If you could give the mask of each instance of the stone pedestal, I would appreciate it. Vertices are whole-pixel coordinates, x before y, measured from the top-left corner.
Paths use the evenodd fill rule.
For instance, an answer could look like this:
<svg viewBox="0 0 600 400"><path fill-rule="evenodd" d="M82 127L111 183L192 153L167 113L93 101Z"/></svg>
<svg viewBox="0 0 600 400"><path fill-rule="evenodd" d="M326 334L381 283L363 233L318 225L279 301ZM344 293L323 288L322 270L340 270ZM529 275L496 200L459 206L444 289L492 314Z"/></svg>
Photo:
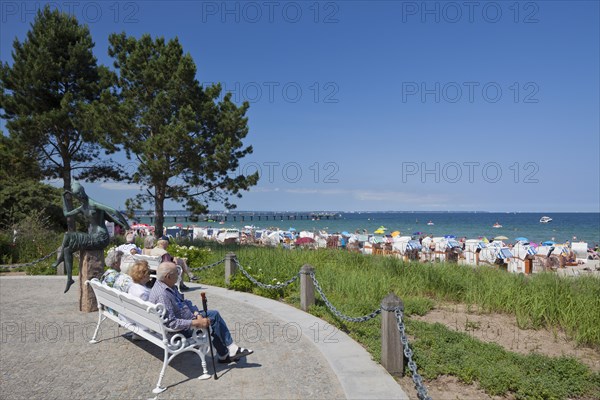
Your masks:
<svg viewBox="0 0 600 400"><path fill-rule="evenodd" d="M104 269L104 254L103 250L80 250L79 275L79 291L80 295L79 300L79 307L81 312L93 312L98 310L95 296L92 288L85 284L86 281L95 278L99 278L102 276Z"/></svg>

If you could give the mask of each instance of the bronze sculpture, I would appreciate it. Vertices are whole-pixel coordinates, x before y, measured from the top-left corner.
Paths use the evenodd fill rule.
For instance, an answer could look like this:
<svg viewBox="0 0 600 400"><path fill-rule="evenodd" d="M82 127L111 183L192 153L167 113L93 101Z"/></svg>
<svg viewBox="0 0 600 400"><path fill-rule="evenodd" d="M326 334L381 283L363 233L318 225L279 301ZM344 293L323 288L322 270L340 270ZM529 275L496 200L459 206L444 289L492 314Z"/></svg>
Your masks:
<svg viewBox="0 0 600 400"><path fill-rule="evenodd" d="M107 220L120 225L125 229L129 229L129 225L121 213L114 209L101 203L95 201L87 196L83 187L78 183L72 183L71 192L66 191L63 195L63 212L65 217L74 216L81 213L89 223L88 233L80 232L66 232L64 236L62 246L56 262L53 266L57 267L63 260L67 274L67 284L64 293L68 291L73 283L72 275L73 253L82 250L103 250L109 243L110 238L105 222ZM67 210L66 202L64 196L69 192L80 201L81 205L73 210Z"/></svg>

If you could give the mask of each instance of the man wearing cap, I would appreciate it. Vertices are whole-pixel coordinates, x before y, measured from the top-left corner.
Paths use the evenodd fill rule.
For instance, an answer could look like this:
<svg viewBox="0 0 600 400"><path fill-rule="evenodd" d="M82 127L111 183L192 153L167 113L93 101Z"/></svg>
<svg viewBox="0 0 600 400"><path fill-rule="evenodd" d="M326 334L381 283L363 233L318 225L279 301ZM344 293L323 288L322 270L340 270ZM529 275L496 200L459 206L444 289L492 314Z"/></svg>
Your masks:
<svg viewBox="0 0 600 400"><path fill-rule="evenodd" d="M176 264L180 266L187 275L190 280L198 280L191 272L187 264L186 260L176 257L171 256L168 252L167 249L170 241L168 236L161 236L157 242L156 247L151 250L150 255L153 256L157 256L161 257L161 262L171 262ZM190 289L184 284L182 279L179 286L181 291L186 291Z"/></svg>

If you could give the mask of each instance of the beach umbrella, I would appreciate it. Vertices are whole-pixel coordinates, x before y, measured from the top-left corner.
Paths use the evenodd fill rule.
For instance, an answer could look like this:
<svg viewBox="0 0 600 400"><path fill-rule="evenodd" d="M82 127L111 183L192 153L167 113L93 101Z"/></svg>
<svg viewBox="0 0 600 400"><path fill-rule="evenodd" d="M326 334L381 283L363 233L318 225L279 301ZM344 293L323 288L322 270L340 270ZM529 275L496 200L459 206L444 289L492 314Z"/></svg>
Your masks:
<svg viewBox="0 0 600 400"><path fill-rule="evenodd" d="M391 233L392 238L393 237L396 237L400 235L402 233L399 231L395 231Z"/></svg>
<svg viewBox="0 0 600 400"><path fill-rule="evenodd" d="M449 239L454 239L457 237L454 235L445 235L444 238Z"/></svg>
<svg viewBox="0 0 600 400"><path fill-rule="evenodd" d="M290 227L288 231L293 232L297 231L296 230L295 228L291 227Z"/></svg>
<svg viewBox="0 0 600 400"><path fill-rule="evenodd" d="M550 241L546 241L542 243L542 245L547 246L551 246L555 244L556 244L556 242L549 240Z"/></svg>
<svg viewBox="0 0 600 400"><path fill-rule="evenodd" d="M418 232L413 232L413 235L419 235L423 234L423 232L417 231Z"/></svg>
<svg viewBox="0 0 600 400"><path fill-rule="evenodd" d="M378 228L378 229L373 232L376 234L383 234L385 233L385 229Z"/></svg>
<svg viewBox="0 0 600 400"><path fill-rule="evenodd" d="M350 233L346 231L343 231L341 234L341 235L346 236L350 236Z"/></svg>
<svg viewBox="0 0 600 400"><path fill-rule="evenodd" d="M515 241L520 242L527 243L530 241L527 238L523 237L518 237L514 239Z"/></svg>
<svg viewBox="0 0 600 400"><path fill-rule="evenodd" d="M508 240L508 237L504 236L498 236L493 239L495 240Z"/></svg>

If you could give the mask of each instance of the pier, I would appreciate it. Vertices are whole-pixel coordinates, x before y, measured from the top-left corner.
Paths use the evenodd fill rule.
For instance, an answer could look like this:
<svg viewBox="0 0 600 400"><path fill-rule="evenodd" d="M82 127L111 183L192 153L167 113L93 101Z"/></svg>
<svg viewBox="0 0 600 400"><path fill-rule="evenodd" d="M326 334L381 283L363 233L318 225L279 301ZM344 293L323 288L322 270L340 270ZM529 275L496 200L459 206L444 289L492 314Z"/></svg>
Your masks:
<svg viewBox="0 0 600 400"><path fill-rule="evenodd" d="M172 211L171 209L164 212L164 222L190 222L194 223L199 222L243 222L266 221L283 221L306 220L334 220L340 218L340 213L334 212L312 212L308 211L304 212L245 212L241 211L231 212L222 212L210 213L198 216L194 215L187 211L183 210ZM154 210L135 211L134 217L136 220L149 219L152 224L156 217Z"/></svg>

